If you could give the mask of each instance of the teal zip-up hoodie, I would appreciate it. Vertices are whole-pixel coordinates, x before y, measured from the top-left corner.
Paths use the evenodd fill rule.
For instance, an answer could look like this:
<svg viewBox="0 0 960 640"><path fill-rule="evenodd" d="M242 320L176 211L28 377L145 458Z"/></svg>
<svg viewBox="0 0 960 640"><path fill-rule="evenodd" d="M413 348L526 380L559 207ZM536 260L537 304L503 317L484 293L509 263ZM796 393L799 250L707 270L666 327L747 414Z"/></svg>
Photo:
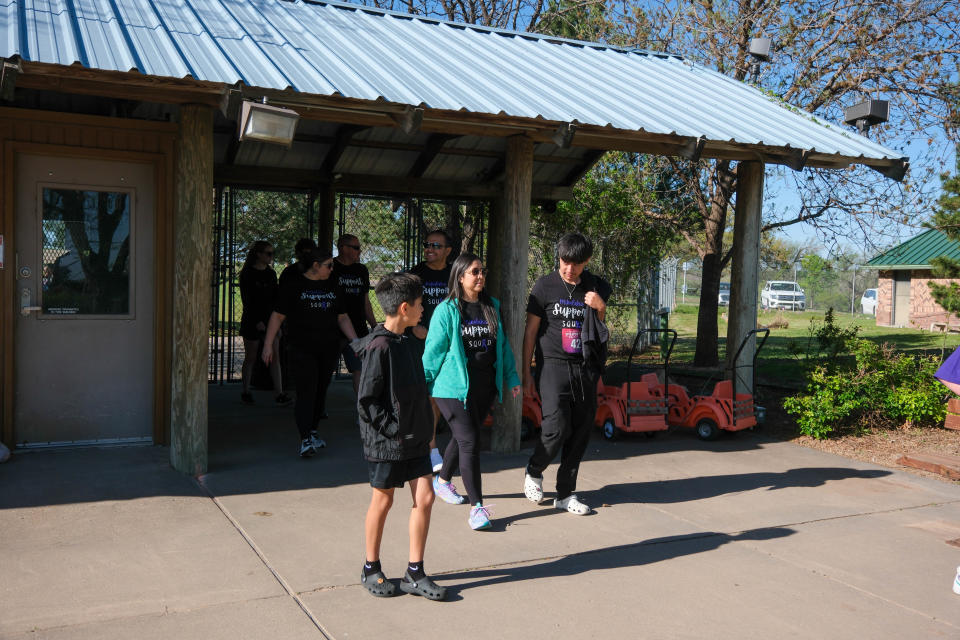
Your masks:
<svg viewBox="0 0 960 640"><path fill-rule="evenodd" d="M461 316L458 304L448 298L438 305L433 314L428 331L423 358L423 365L427 383L433 397L442 398L455 398L465 403L469 388L469 382L465 352L460 335ZM491 298L497 315L495 379L499 402L503 402L503 387L505 382L508 388L521 385L515 366L514 354L503 330L499 300Z"/></svg>

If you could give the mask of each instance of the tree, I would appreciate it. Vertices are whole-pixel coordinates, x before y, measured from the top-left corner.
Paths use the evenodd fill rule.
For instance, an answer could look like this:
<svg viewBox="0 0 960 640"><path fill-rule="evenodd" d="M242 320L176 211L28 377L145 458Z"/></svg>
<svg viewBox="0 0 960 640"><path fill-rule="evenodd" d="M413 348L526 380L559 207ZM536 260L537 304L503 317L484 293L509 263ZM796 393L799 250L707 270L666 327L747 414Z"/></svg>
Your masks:
<svg viewBox="0 0 960 640"><path fill-rule="evenodd" d="M646 4L645 21L636 21L634 10L623 12L621 41L651 49L677 52L742 81L748 76L750 39L762 35L773 36L775 63L766 67L763 83L772 94L801 109L837 122L844 107L877 94L891 101L891 122L873 130L880 142L921 137L934 141L940 131L956 132L957 112L949 84L960 49L954 31L959 17L956 0L934 0L878 5L840 0L748 0L737 3L677 3L670 0L654 0ZM829 236L844 226L866 227L876 221L918 212L930 195L930 189L923 187L925 175L910 175L903 185L891 182L867 169L806 171L807 181L794 174L800 206L786 211L767 210L762 228L766 231L801 222L814 223ZM699 207L704 226L702 236L687 233L699 252L704 268L695 363L705 366L717 363L717 286L731 255L723 248L723 235L736 187L738 165L727 160L697 163L698 175L687 185ZM674 159L678 171L689 163Z"/></svg>
<svg viewBox="0 0 960 640"><path fill-rule="evenodd" d="M940 229L952 240L960 241L960 146L957 148L956 171L953 176L942 174L942 192L930 226ZM949 313L960 315L960 288L956 281L944 284L933 282L927 283L936 302ZM960 278L960 261L949 259L945 255L932 260L932 275L938 278L955 279Z"/></svg>

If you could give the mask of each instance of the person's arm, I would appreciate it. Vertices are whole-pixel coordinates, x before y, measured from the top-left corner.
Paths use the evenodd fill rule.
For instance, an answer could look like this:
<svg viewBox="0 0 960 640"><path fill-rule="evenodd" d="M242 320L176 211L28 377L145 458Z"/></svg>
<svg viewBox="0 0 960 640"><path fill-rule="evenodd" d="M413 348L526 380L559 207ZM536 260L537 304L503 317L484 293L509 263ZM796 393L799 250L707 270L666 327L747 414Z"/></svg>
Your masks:
<svg viewBox="0 0 960 640"><path fill-rule="evenodd" d="M540 324L541 318L533 313L527 312L522 349L522 384L525 389L533 387L533 381L531 365Z"/></svg>
<svg viewBox="0 0 960 640"><path fill-rule="evenodd" d="M350 342L351 341L356 340L358 337L347 313L339 313L337 317L337 322L340 329Z"/></svg>
<svg viewBox="0 0 960 640"><path fill-rule="evenodd" d="M372 307L369 297L369 291L364 300L365 314L366 320L368 325L371 329L375 327L377 323Z"/></svg>
<svg viewBox="0 0 960 640"><path fill-rule="evenodd" d="M443 304L436 309L431 319L431 327L427 333L422 359L425 376L428 386L432 389L433 382L440 371L450 347L451 333L450 326L450 315L447 304Z"/></svg>
<svg viewBox="0 0 960 640"><path fill-rule="evenodd" d="M274 356L273 349L274 341L278 334L281 325L286 317L284 314L274 311L271 315L269 320L262 350L262 359L265 364L269 366Z"/></svg>
<svg viewBox="0 0 960 640"><path fill-rule="evenodd" d="M511 388L511 392L514 398L521 392L521 381L516 370L515 357L509 339L504 331L502 331L502 318L497 318L500 320L501 334L503 341L503 360L501 364L503 383Z"/></svg>
<svg viewBox="0 0 960 640"><path fill-rule="evenodd" d="M370 349L364 358L358 390L358 412L361 423L370 425L372 429L389 437L396 436L386 431L386 427L391 424L392 407L384 404L384 394L388 392L389 382L387 378L389 369L389 356L388 349L381 345Z"/></svg>

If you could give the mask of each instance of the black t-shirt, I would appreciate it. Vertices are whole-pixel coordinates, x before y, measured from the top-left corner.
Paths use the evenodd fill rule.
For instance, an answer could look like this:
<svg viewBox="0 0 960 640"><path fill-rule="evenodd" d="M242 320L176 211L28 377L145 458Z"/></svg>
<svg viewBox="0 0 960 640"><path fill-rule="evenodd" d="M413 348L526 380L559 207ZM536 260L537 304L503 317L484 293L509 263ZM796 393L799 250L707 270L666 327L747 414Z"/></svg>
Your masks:
<svg viewBox="0 0 960 640"><path fill-rule="evenodd" d="M241 324L255 325L259 322L266 324L273 309L278 286L276 272L270 267L261 270L251 267L241 270L239 278L239 287L243 306Z"/></svg>
<svg viewBox="0 0 960 640"><path fill-rule="evenodd" d="M422 280L424 290L422 304L424 310L419 324L428 328L433 313L436 308L448 295L448 285L451 269L450 264L440 270L435 270L422 262L409 271Z"/></svg>
<svg viewBox="0 0 960 640"><path fill-rule="evenodd" d="M584 300L586 293L595 289L606 303L613 290L605 280L584 271L578 284L574 287L564 282L557 271L555 271L538 279L532 289L528 300L527 311L541 319L538 336L538 344L544 357L578 361L582 361L582 346L580 336L586 306Z"/></svg>
<svg viewBox="0 0 960 640"><path fill-rule="evenodd" d="M460 334L466 357L468 372L472 380L478 374L486 376L493 373L496 360L496 326L490 327L480 302L463 302L460 307L461 317Z"/></svg>
<svg viewBox="0 0 960 640"><path fill-rule="evenodd" d="M344 293L344 305L358 338L369 334L368 325L366 321L365 304L370 288L369 272L366 266L360 263L356 263L347 266L334 259L333 277Z"/></svg>
<svg viewBox="0 0 960 640"><path fill-rule="evenodd" d="M286 283L297 281L299 276L303 275L302 262L296 262L285 267L281 272L279 279L279 287L283 288Z"/></svg>
<svg viewBox="0 0 960 640"><path fill-rule="evenodd" d="M292 277L281 285L276 302L275 311L286 316L286 331L292 343L305 347L321 346L338 343L341 335L337 321L337 315L346 312L343 293L332 277L325 280L311 280L301 274L295 281Z"/></svg>

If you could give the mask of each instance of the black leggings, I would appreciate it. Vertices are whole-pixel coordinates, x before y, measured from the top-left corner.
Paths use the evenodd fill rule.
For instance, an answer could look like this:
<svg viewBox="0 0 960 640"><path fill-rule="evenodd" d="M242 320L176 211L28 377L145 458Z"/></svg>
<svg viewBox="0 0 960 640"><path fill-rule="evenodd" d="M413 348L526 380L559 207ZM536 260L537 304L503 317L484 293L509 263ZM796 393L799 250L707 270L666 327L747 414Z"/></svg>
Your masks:
<svg viewBox="0 0 960 640"><path fill-rule="evenodd" d="M481 391L477 393L469 392L465 409L461 400L448 398L435 398L441 413L450 427L453 436L443 454L443 465L439 474L440 478L449 481L458 466L471 506L482 502L482 487L479 460L479 430L490 411L494 391Z"/></svg>
<svg viewBox="0 0 960 640"><path fill-rule="evenodd" d="M325 412L326 394L339 357L339 342L334 342L327 348L305 349L296 345L292 346L290 356L296 394L295 415L297 427L301 438L307 438L312 430L316 429L320 416Z"/></svg>

